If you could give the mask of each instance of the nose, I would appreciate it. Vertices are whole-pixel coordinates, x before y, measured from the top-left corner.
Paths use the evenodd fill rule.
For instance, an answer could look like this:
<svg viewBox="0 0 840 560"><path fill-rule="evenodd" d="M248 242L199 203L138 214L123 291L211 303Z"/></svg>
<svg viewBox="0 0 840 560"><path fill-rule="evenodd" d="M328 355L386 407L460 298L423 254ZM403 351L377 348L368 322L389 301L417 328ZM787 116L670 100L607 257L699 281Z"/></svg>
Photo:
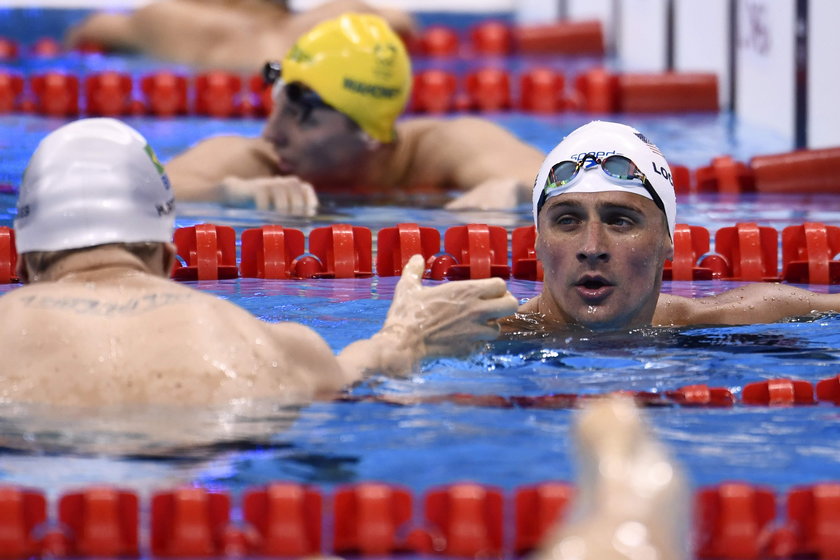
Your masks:
<svg viewBox="0 0 840 560"><path fill-rule="evenodd" d="M283 123L279 115L275 113L270 118L266 124L263 134L263 137L277 147L286 147L289 143L289 136L287 132L287 128L286 123Z"/></svg>
<svg viewBox="0 0 840 560"><path fill-rule="evenodd" d="M587 224L583 232L580 246L577 254L577 258L579 262L583 263L587 262L591 264L595 264L599 262L609 262L609 252L607 246L607 239L602 224L592 221Z"/></svg>

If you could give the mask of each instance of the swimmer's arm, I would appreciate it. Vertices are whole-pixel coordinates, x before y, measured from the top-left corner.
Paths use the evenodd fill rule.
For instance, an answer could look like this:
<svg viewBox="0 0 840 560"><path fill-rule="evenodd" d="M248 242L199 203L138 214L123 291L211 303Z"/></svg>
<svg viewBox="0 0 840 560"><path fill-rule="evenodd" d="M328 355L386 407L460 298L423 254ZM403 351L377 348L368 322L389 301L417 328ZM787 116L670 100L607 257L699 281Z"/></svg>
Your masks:
<svg viewBox="0 0 840 560"><path fill-rule="evenodd" d="M217 136L203 141L171 159L165 166L178 200L189 201L219 201L222 196L222 182L228 177L235 177L245 179L271 176L277 173L275 159L268 144L260 138L252 138L237 136Z"/></svg>
<svg viewBox="0 0 840 560"><path fill-rule="evenodd" d="M544 156L539 150L523 142L503 128L487 120L471 117L464 117L451 120L439 121L424 132L423 137L417 145L417 161L425 161L427 165L435 165L447 172L449 183L461 190L468 190L490 180L508 178L517 185L519 198L523 201L529 200L534 179Z"/></svg>
<svg viewBox="0 0 840 560"><path fill-rule="evenodd" d="M64 41L67 48L74 48L85 43L90 43L101 46L109 50L139 50L141 43L135 31L131 14L99 12L91 15L81 23L71 28L67 33Z"/></svg>
<svg viewBox="0 0 840 560"><path fill-rule="evenodd" d="M700 324L712 324L731 325L775 322L785 318L805 315L813 311L821 312L840 311L840 294L819 294L792 286L772 283L754 283L733 289L718 295L701 298L688 298L664 294L660 297L653 321L655 325L669 325L678 326Z"/></svg>

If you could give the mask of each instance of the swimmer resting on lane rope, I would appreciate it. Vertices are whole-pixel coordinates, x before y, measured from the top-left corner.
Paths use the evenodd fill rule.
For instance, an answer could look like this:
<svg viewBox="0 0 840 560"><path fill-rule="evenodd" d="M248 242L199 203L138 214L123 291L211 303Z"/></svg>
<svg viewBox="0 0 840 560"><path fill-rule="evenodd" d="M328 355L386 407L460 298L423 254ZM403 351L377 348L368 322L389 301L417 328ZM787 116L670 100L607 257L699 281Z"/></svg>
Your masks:
<svg viewBox="0 0 840 560"><path fill-rule="evenodd" d="M316 332L298 323L264 323L236 305L168 279L176 256L172 241L175 206L168 179L147 141L131 127L112 119L86 119L63 126L43 139L29 162L21 184L14 223L20 276L27 285L0 296L0 355L0 384L4 401L81 406L136 404L214 405L249 398L272 399L279 404L332 396L341 388L374 373L401 375L415 371L418 361L427 356L459 354L476 343L497 337L497 318L514 312L517 303L501 278L422 287L423 259L417 256L408 262L382 329L368 339L356 341L336 355Z"/></svg>
<svg viewBox="0 0 840 560"><path fill-rule="evenodd" d="M68 31L64 39L69 49L90 44L110 50L133 51L160 59L207 69L223 69L252 73L264 62L288 50L297 38L317 24L347 12L366 12L380 15L400 34L411 37L417 29L412 17L402 10L374 7L360 0L332 0L294 14L283 1L257 0L168 0L150 2L128 13L111 10L96 12Z"/></svg>
<svg viewBox="0 0 840 560"><path fill-rule="evenodd" d="M660 293L665 260L673 258L673 234L676 222L676 200L669 165L657 147L640 132L623 124L595 121L574 130L549 153L539 170L532 194L533 214L537 230L536 253L544 268L544 281L541 293L521 306L516 316L505 321L506 331L560 331L577 328L592 330L623 330L651 325L666 326L767 323L815 312L840 311L840 294L819 294L783 284L753 283L711 297L689 298Z"/></svg>
<svg viewBox="0 0 840 560"><path fill-rule="evenodd" d="M447 206L452 209L508 209L529 200L534 172L544 155L489 120L470 117L453 118L409 118L398 120L410 95L412 77L409 58L400 40L380 17L349 13L318 25L299 39L280 62L266 65L266 78L274 83L272 111L260 138L227 135L208 138L170 160L166 167L179 201L215 201L235 205L254 203L258 209L273 209L290 214L313 215L318 207L318 194L352 195L360 199L402 203L414 192L420 191L427 197L441 198L450 190L460 193Z"/></svg>

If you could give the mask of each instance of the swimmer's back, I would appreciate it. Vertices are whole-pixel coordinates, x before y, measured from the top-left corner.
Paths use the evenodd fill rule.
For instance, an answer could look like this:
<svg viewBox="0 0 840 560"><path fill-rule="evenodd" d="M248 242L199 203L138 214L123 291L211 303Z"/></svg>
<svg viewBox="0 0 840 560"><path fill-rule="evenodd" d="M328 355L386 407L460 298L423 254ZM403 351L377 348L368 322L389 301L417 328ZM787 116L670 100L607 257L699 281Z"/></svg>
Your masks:
<svg viewBox="0 0 840 560"><path fill-rule="evenodd" d="M167 280L140 274L117 282L56 282L40 283L17 289L0 298L0 313L5 318L0 330L0 352L5 357L0 368L1 397L12 401L80 405L127 403L213 404L240 398L258 397L281 401L306 399L337 389L343 382L337 362L323 340L306 327L292 324L270 324L258 320L237 306Z"/></svg>

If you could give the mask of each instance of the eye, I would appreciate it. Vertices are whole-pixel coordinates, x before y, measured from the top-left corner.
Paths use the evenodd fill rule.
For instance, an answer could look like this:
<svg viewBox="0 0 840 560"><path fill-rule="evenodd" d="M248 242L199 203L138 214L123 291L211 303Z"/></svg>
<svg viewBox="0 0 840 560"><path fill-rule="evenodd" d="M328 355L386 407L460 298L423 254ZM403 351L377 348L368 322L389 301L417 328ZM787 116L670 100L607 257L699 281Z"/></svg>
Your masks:
<svg viewBox="0 0 840 560"><path fill-rule="evenodd" d="M553 221L555 225L568 227L576 225L580 223L580 219L576 216L569 214L561 214L555 217Z"/></svg>
<svg viewBox="0 0 840 560"><path fill-rule="evenodd" d="M629 217L624 215L617 215L612 217L608 220L608 224L620 228L627 228L632 227L636 225L636 221Z"/></svg>

